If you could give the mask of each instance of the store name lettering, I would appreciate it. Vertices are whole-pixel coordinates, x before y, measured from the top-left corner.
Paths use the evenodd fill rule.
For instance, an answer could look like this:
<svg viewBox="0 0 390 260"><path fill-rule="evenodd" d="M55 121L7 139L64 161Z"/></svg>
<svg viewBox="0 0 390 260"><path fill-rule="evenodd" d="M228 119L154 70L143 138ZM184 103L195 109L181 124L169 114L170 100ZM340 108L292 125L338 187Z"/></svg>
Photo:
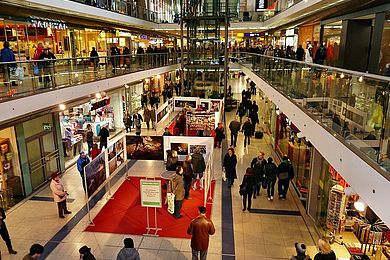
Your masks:
<svg viewBox="0 0 390 260"><path fill-rule="evenodd" d="M350 187L350 186L341 175L342 174L340 174L330 165L329 164L329 168L328 170L331 175L333 180L337 181L342 187L347 188L345 187Z"/></svg>
<svg viewBox="0 0 390 260"><path fill-rule="evenodd" d="M67 29L67 25L64 22L55 20L47 20L31 19L30 21L33 26L39 28L47 28L63 30Z"/></svg>

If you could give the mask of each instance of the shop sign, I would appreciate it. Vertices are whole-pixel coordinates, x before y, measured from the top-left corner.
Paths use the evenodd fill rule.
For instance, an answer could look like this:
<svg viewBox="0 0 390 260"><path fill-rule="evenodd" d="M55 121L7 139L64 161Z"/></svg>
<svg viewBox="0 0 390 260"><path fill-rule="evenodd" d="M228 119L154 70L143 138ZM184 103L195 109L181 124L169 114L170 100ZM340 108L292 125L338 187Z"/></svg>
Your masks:
<svg viewBox="0 0 390 260"><path fill-rule="evenodd" d="M161 208L162 206L162 199L161 184L161 180L151 180L141 179L140 182L141 202L141 206L144 207L148 207Z"/></svg>
<svg viewBox="0 0 390 260"><path fill-rule="evenodd" d="M244 33L244 36L247 37L260 37L260 33Z"/></svg>
<svg viewBox="0 0 390 260"><path fill-rule="evenodd" d="M150 44L162 44L163 43L163 39L162 38L158 38L152 37L150 39Z"/></svg>
<svg viewBox="0 0 390 260"><path fill-rule="evenodd" d="M67 26L64 21L58 20L52 20L35 17L30 17L30 22L32 25L33 26L37 28L47 28L63 30L67 29Z"/></svg>
<svg viewBox="0 0 390 260"><path fill-rule="evenodd" d="M132 36L130 32L123 31L119 31L119 35L117 36L122 37L132 37Z"/></svg>
<svg viewBox="0 0 390 260"><path fill-rule="evenodd" d="M106 98L104 99L103 99L94 103L92 103L91 108L91 110L96 110L102 107L106 106L110 104L110 98Z"/></svg>
<svg viewBox="0 0 390 260"><path fill-rule="evenodd" d="M51 125L49 124L51 123L43 123L43 130L46 131L51 131L52 129Z"/></svg>
<svg viewBox="0 0 390 260"><path fill-rule="evenodd" d="M237 33L237 37L241 38L244 37L244 33Z"/></svg>
<svg viewBox="0 0 390 260"><path fill-rule="evenodd" d="M255 4L255 10L258 11L263 11L267 9L268 4L268 0L254 0L256 1Z"/></svg>
<svg viewBox="0 0 390 260"><path fill-rule="evenodd" d="M341 175L341 174L336 171L330 164L328 170L328 171L331 175L333 180L334 180L340 184L343 188L350 187L350 186Z"/></svg>
<svg viewBox="0 0 390 260"><path fill-rule="evenodd" d="M147 40L148 38L148 36L146 35L141 35L138 37L142 40Z"/></svg>
<svg viewBox="0 0 390 260"><path fill-rule="evenodd" d="M294 36L295 32L295 30L293 29L287 29L286 32L286 36Z"/></svg>

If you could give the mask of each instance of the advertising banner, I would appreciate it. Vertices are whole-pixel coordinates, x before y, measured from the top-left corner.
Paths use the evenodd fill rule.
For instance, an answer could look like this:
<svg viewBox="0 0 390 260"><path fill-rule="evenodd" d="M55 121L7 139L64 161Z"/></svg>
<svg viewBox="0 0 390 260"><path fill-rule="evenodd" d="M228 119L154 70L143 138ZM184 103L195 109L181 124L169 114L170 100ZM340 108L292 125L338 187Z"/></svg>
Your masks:
<svg viewBox="0 0 390 260"><path fill-rule="evenodd" d="M161 180L151 180L141 179L140 182L141 204L142 207L146 207L161 208L162 206L162 195L161 184Z"/></svg>
<svg viewBox="0 0 390 260"><path fill-rule="evenodd" d="M163 140L162 136L126 136L126 150L128 159L141 160L163 160L164 158Z"/></svg>
<svg viewBox="0 0 390 260"><path fill-rule="evenodd" d="M268 5L268 0L255 0L255 10L259 12L259 11L263 11L267 9Z"/></svg>
<svg viewBox="0 0 390 260"><path fill-rule="evenodd" d="M89 198L100 186L106 179L106 171L105 154L106 153L102 152L87 165L85 166L84 170L86 181L86 186L88 194Z"/></svg>

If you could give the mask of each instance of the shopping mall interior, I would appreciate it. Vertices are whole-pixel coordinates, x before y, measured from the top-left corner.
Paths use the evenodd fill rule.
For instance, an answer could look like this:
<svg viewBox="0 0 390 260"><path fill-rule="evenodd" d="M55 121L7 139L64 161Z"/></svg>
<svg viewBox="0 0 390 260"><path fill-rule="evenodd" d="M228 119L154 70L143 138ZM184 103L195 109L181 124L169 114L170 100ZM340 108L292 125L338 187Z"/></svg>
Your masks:
<svg viewBox="0 0 390 260"><path fill-rule="evenodd" d="M0 5L0 203L0 259L30 259L142 260L165 259L282 260L390 259L390 118L390 39L390 2L386 0L210 0L198 1L152 0L1 0Z"/></svg>

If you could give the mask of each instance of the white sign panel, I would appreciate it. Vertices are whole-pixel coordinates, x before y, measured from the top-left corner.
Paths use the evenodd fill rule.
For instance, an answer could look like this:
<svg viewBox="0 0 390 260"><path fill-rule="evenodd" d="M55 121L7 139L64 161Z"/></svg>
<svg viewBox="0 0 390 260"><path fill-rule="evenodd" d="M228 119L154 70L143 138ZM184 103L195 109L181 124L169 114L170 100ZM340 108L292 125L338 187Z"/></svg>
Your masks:
<svg viewBox="0 0 390 260"><path fill-rule="evenodd" d="M161 184L161 180L151 180L141 179L140 182L141 202L141 206L144 207L161 208L162 206L162 197Z"/></svg>

